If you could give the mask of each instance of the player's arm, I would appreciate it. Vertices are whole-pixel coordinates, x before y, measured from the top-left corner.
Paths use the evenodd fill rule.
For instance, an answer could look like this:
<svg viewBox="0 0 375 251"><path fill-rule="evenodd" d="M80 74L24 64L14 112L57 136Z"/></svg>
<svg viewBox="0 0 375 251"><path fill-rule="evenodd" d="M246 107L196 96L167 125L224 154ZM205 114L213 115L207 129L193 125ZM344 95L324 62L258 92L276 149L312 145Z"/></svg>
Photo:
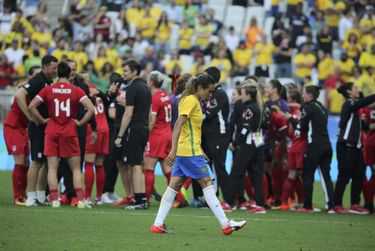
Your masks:
<svg viewBox="0 0 375 251"><path fill-rule="evenodd" d="M117 143L117 145L120 145L121 143L121 141L117 141L120 139L121 140L124 134L128 127L133 116L134 110L134 106L129 106L127 105L121 121L121 125L116 139Z"/></svg>
<svg viewBox="0 0 375 251"><path fill-rule="evenodd" d="M168 164L171 166L172 166L173 162L175 159L177 151L177 147L180 134L183 126L186 122L188 119L189 118L185 115L182 115L177 118L175 125L173 129L172 138L172 144L170 152L166 159Z"/></svg>
<svg viewBox="0 0 375 251"><path fill-rule="evenodd" d="M150 110L149 121L149 131L153 131L152 130L154 126L156 121L157 113L152 111L152 107Z"/></svg>
<svg viewBox="0 0 375 251"><path fill-rule="evenodd" d="M37 108L38 108L38 106L44 102L42 98L40 96L36 96L31 102L29 105L27 109L29 110L32 115L32 116L37 120L33 122L36 122L38 124L43 124L47 123L48 119L49 118L44 118L40 113Z"/></svg>
<svg viewBox="0 0 375 251"><path fill-rule="evenodd" d="M90 99L86 96L83 96L80 100L80 102L86 110L84 116L80 119L82 120L77 121L77 126L81 126L87 123L91 119L95 112L95 108L93 104Z"/></svg>
<svg viewBox="0 0 375 251"><path fill-rule="evenodd" d="M19 107L22 111L29 121L33 121L34 122L32 115L27 105L27 103L26 101L28 93L27 93L26 89L22 88L19 88L16 93L15 98L16 101Z"/></svg>

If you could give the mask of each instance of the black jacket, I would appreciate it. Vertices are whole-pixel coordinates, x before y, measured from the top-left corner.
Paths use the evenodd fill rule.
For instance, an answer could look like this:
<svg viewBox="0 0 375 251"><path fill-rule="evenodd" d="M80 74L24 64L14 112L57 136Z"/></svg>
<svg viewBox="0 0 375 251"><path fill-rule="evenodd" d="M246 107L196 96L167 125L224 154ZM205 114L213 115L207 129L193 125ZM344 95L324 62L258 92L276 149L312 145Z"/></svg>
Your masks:
<svg viewBox="0 0 375 251"><path fill-rule="evenodd" d="M226 93L223 89L221 85L218 85L215 90L212 96L207 103L205 111L205 118L203 122L202 129L202 135L209 135L213 137L219 137L228 135L229 130L228 126L229 126L228 120L229 112L229 99Z"/></svg>
<svg viewBox="0 0 375 251"><path fill-rule="evenodd" d="M356 100L349 99L344 102L341 112L340 116L339 131L338 142L344 143L350 146L360 148L361 146L361 130L362 132L361 123L359 112L359 109L368 105L375 102L375 94L369 96L362 99Z"/></svg>
<svg viewBox="0 0 375 251"><path fill-rule="evenodd" d="M300 123L301 132L307 134L308 138L308 144L317 144L319 145L326 144L330 145L329 136L327 128L328 120L328 112L326 108L318 101L315 100L310 102L303 104L302 109L302 114L301 118Z"/></svg>

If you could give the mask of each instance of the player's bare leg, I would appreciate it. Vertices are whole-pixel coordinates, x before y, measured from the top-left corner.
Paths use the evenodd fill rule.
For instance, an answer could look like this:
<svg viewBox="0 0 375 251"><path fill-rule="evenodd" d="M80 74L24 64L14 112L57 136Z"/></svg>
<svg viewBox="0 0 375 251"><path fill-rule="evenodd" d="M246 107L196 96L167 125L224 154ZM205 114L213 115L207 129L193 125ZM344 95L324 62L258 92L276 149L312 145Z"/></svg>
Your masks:
<svg viewBox="0 0 375 251"><path fill-rule="evenodd" d="M48 175L47 175L49 190L50 194L49 195L49 199L52 203L52 207L60 207L59 195L58 190L58 177L57 179L58 171L58 167L60 159L57 157L49 157L47 158L48 166Z"/></svg>
<svg viewBox="0 0 375 251"><path fill-rule="evenodd" d="M91 206L85 202L84 197L82 177L82 173L80 169L80 157L78 156L73 156L75 157L68 158L68 162L73 175L73 185L75 189L77 199L79 200L77 207L80 208L90 208Z"/></svg>
<svg viewBox="0 0 375 251"><path fill-rule="evenodd" d="M32 161L29 169L27 175L27 187L26 189L27 193L27 197L26 206L35 206L38 204L36 203L37 197L36 188L38 177L39 171L41 167L42 169L42 161L34 161L36 160Z"/></svg>

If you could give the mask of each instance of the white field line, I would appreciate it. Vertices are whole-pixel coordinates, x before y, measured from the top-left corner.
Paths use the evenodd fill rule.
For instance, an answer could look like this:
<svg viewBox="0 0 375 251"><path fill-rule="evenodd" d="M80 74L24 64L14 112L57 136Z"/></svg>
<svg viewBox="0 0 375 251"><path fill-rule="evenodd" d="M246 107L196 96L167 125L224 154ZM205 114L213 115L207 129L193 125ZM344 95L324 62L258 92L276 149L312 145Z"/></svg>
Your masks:
<svg viewBox="0 0 375 251"><path fill-rule="evenodd" d="M355 219L352 221L335 221L313 220L298 220L298 218L295 220L291 220L287 218L258 218L254 215L246 214L248 215L241 215L241 217L234 217L237 219L244 219L249 221L268 222L288 222L303 223L322 224L320 225L328 224L345 225L352 224L356 224ZM127 216L151 216L156 217L156 212L154 213L133 212L124 210L125 209L119 209L119 211L104 211L85 209L75 209L78 210L74 213L85 214L110 215ZM32 208L27 209L25 208L13 208L8 211L19 211L35 213L49 213L53 214L60 213L71 213L73 210L65 210L61 208L55 209L50 208L47 210L43 210L43 208L34 209ZM200 215L180 214L176 214L172 212L167 218L173 217L196 218L215 218L211 215ZM227 214L230 219L231 214ZM327 217L331 217L328 214Z"/></svg>

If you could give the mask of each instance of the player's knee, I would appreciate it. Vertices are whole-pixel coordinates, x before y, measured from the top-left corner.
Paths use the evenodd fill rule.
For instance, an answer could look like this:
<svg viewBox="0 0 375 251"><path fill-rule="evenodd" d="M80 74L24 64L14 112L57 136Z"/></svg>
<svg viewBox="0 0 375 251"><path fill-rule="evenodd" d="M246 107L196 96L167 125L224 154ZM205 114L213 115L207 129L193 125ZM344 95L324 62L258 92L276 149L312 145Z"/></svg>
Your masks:
<svg viewBox="0 0 375 251"><path fill-rule="evenodd" d="M213 183L212 182L210 177L205 177L198 180L198 181L202 188L204 188L209 186Z"/></svg>

